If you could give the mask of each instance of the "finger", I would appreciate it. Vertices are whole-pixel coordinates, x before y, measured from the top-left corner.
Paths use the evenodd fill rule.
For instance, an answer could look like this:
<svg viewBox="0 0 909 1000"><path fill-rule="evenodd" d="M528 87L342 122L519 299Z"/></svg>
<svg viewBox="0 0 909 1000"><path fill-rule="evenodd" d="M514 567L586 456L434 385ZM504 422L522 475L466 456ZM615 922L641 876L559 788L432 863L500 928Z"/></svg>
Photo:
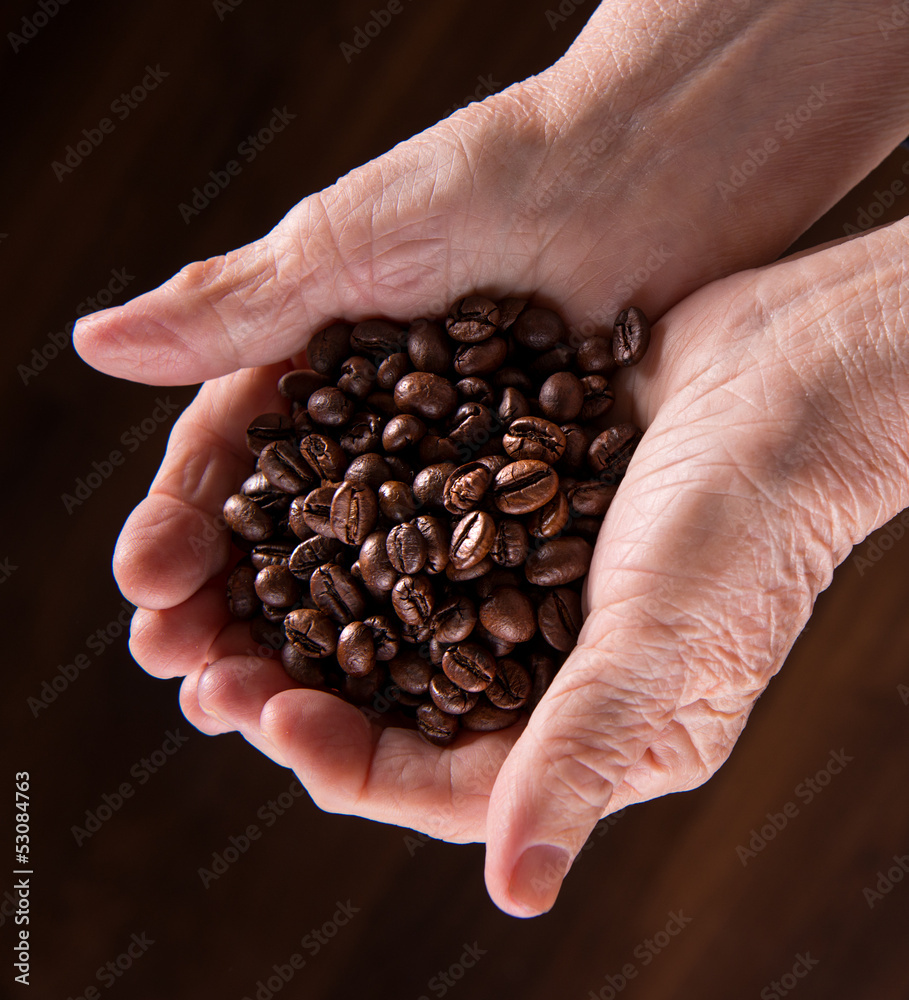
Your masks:
<svg viewBox="0 0 909 1000"><path fill-rule="evenodd" d="M189 722L200 731L207 735L219 735L234 731L234 727L212 715L207 714L199 705L197 694L197 685L201 670L196 670L185 677L181 685L179 701L182 712Z"/></svg>

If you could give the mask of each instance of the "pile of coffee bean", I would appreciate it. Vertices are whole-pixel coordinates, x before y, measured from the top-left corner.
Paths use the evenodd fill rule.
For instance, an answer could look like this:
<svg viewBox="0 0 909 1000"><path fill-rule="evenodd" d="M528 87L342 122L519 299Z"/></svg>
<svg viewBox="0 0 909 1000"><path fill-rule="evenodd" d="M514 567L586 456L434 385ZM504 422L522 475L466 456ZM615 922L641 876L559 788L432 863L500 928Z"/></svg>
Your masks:
<svg viewBox="0 0 909 1000"><path fill-rule="evenodd" d="M246 436L257 468L223 507L241 557L228 578L228 604L234 617L252 620L254 638L278 648L287 675L300 684L333 692L359 706L392 705L433 744L448 745L460 730L491 731L508 727L537 703L577 639L582 624L581 591L600 524L642 434L634 425L603 426L614 399L609 374L640 361L651 339L648 321L637 307L621 312L611 336L593 336L573 348L560 315L516 298L498 302L475 294L455 302L444 321L335 323L313 336L306 351L311 368L289 371L279 381L279 392L290 401L290 413L263 413L250 423Z"/></svg>

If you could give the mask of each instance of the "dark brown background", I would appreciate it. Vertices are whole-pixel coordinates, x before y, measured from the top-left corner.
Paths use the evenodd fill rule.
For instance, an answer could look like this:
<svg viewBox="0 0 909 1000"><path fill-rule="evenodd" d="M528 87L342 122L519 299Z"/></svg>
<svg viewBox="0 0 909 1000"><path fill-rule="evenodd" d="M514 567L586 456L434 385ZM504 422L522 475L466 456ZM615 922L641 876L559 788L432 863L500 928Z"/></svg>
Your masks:
<svg viewBox="0 0 909 1000"><path fill-rule="evenodd" d="M909 878L870 907L862 891L909 849L909 798L906 793L909 708L897 685L909 685L909 545L901 521L882 529L842 566L783 671L760 702L729 764L702 790L636 807L596 832L551 915L528 923L505 917L488 901L482 881L483 848L451 846L358 819L323 815L303 796L270 827L258 811L293 779L233 735L210 740L190 729L177 707L177 683L151 680L130 659L123 636L99 654L86 644L122 611L109 563L118 528L143 493L164 451L167 429L163 424L71 515L60 498L120 444L120 436L152 413L159 395L183 405L194 390L149 388L115 381L86 368L68 346L33 375L22 371L119 267L133 275L127 295L153 287L187 262L243 244L270 228L296 200L438 119L490 77L501 87L547 66L578 32L593 3L585 3L553 31L544 16L555 0L411 2L350 64L339 50L382 0L328 3L245 0L220 18L210 1L169 0L140 4L70 1L16 53L3 38L3 206L0 212L6 460L0 578L7 648L0 789L0 905L11 881L12 780L18 769L32 773L35 876L32 897L32 997L76 998L93 984L103 996L248 998L297 952L307 959L281 996L413 998L444 995L436 977L474 943L484 954L444 996L608 999L628 963L636 974L619 994L632 1000L759 997L806 952L819 963L796 987L799 998L905 998L909 985L903 948L909 928ZM297 118L197 217L185 225L176 207L235 155L238 144L283 105ZM51 165L145 75L148 63L169 75L73 172L58 182ZM909 154L901 151L809 237L808 244L838 235L897 178ZM263 833L207 890L197 873L252 823ZM799 812L745 868L735 850L788 803ZM134 794L80 847L73 833L125 781ZM155 944L108 988L96 974L143 932ZM134 768L176 728L190 740L142 785ZM81 652L89 665L36 716L29 704ZM348 902L357 911L316 954L300 941ZM801 783L825 766L833 750L852 759L809 804ZM645 965L646 943L679 911L692 921ZM13 984L9 907L3 909L1 992ZM42 10L34 1L4 5L3 35ZM889 216L909 212L909 197L899 195Z"/></svg>

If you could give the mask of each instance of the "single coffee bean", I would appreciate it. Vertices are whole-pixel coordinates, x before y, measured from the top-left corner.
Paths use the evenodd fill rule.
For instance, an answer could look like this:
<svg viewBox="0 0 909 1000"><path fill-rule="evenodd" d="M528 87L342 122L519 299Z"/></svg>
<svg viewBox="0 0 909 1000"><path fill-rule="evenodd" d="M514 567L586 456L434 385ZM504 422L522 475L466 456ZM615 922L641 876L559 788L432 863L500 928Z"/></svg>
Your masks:
<svg viewBox="0 0 909 1000"><path fill-rule="evenodd" d="M352 326L341 322L332 324L313 335L307 346L307 357L313 370L320 374L331 377L335 375L343 360L351 354L350 345Z"/></svg>
<svg viewBox="0 0 909 1000"><path fill-rule="evenodd" d="M254 546L250 553L250 559L254 567L258 570L270 565L287 565L291 554L296 546L295 540L272 540L267 542L260 543Z"/></svg>
<svg viewBox="0 0 909 1000"><path fill-rule="evenodd" d="M585 400L583 383L575 375L567 371L560 371L549 376L540 388L539 397L540 408L545 416L556 423L572 422L581 412Z"/></svg>
<svg viewBox="0 0 909 1000"><path fill-rule="evenodd" d="M315 569L334 558L342 549L341 543L333 536L323 536L316 534L297 545L291 554L287 565L293 575L302 580L309 581Z"/></svg>
<svg viewBox="0 0 909 1000"><path fill-rule="evenodd" d="M453 304L446 320L446 327L449 337L463 343L475 343L486 340L496 332L500 315L498 306L489 299L478 295L471 295L457 301Z"/></svg>
<svg viewBox="0 0 909 1000"><path fill-rule="evenodd" d="M469 402L459 407L452 420L452 425L449 431L449 438L459 446L465 446L472 452L488 442L501 425L496 416L483 403Z"/></svg>
<svg viewBox="0 0 909 1000"><path fill-rule="evenodd" d="M508 658L498 660L495 679L485 692L486 697L492 705L505 710L514 711L526 705L532 690L532 681L529 673L517 660Z"/></svg>
<svg viewBox="0 0 909 1000"><path fill-rule="evenodd" d="M317 568L310 579L310 596L321 612L343 625L361 619L366 607L364 596L349 571L334 563L327 563Z"/></svg>
<svg viewBox="0 0 909 1000"><path fill-rule="evenodd" d="M503 468L513 461L509 456L501 454L493 454L491 455L482 455L478 456L477 461L488 469L494 479L495 475Z"/></svg>
<svg viewBox="0 0 909 1000"><path fill-rule="evenodd" d="M341 448L349 455L356 456L371 452L375 452L382 446L382 418L376 414L367 412L361 412L353 417L340 439Z"/></svg>
<svg viewBox="0 0 909 1000"><path fill-rule="evenodd" d="M399 455L391 454L386 456L385 460L391 472L392 480L401 482L411 488L415 475L413 467Z"/></svg>
<svg viewBox="0 0 909 1000"><path fill-rule="evenodd" d="M507 330L515 323L522 312L529 305L528 300L516 297L508 297L498 302L499 312L500 310L499 328L503 330Z"/></svg>
<svg viewBox="0 0 909 1000"><path fill-rule="evenodd" d="M617 364L626 367L636 365L643 357L650 343L651 329L649 322L643 312L638 307L630 307L619 314L615 321L612 345L613 356Z"/></svg>
<svg viewBox="0 0 909 1000"><path fill-rule="evenodd" d="M390 592L397 581L399 575L388 558L386 543L386 534L381 531L372 533L365 539L360 549L358 560L362 580L370 589L382 592Z"/></svg>
<svg viewBox="0 0 909 1000"><path fill-rule="evenodd" d="M495 538L496 526L491 515L483 511L470 511L454 526L449 551L450 562L458 571L472 568L489 555Z"/></svg>
<svg viewBox="0 0 909 1000"><path fill-rule="evenodd" d="M340 634L337 646L337 659L342 670L347 674L358 677L366 675L374 669L376 661L376 652L372 631L364 622L358 621L346 625Z"/></svg>
<svg viewBox="0 0 909 1000"><path fill-rule="evenodd" d="M536 459L552 465L562 457L567 443L566 438L560 427L546 419L528 416L515 419L509 425L503 439L503 448L512 459Z"/></svg>
<svg viewBox="0 0 909 1000"><path fill-rule="evenodd" d="M561 466L569 470L578 470L584 465L590 441L590 436L578 423L568 423L560 427L566 439L566 447L560 460Z"/></svg>
<svg viewBox="0 0 909 1000"><path fill-rule="evenodd" d="M516 648L516 644L510 641L499 638L491 633L478 621L473 633L472 637L474 641L478 642L486 648L497 658L501 658L512 654Z"/></svg>
<svg viewBox="0 0 909 1000"><path fill-rule="evenodd" d="M298 441L303 437L315 431L315 426L308 414L305 404L297 403L292 403L292 417L294 430L293 439Z"/></svg>
<svg viewBox="0 0 909 1000"><path fill-rule="evenodd" d="M586 374L595 374L608 375L618 366L613 356L611 338L600 336L594 336L585 340L578 349L576 361L579 369Z"/></svg>
<svg viewBox="0 0 909 1000"><path fill-rule="evenodd" d="M447 647L447 645L439 642L433 634L426 646L430 662L437 668L441 666L442 658Z"/></svg>
<svg viewBox="0 0 909 1000"><path fill-rule="evenodd" d="M459 455L463 450L447 437L440 437L437 433L430 432L419 441L418 452L420 464L425 467L437 464L460 461Z"/></svg>
<svg viewBox="0 0 909 1000"><path fill-rule="evenodd" d="M576 352L564 345L559 345L553 349L537 356L530 364L528 370L530 378L542 383L554 374L573 371ZM549 419L558 419L553 416Z"/></svg>
<svg viewBox="0 0 909 1000"><path fill-rule="evenodd" d="M443 491L443 504L450 513L457 514L469 512L479 506L483 500L492 479L489 469L480 462L471 462L456 468L447 479Z"/></svg>
<svg viewBox="0 0 909 1000"><path fill-rule="evenodd" d="M502 390L501 401L498 408L498 415L502 423L507 426L516 420L530 415L530 408L527 399L521 391L510 386Z"/></svg>
<svg viewBox="0 0 909 1000"><path fill-rule="evenodd" d="M591 444L588 450L588 463L591 469L602 482L616 486L624 476L634 452L644 434L631 423L623 423L610 428L598 435Z"/></svg>
<svg viewBox="0 0 909 1000"><path fill-rule="evenodd" d="M292 439L294 431L293 422L286 414L272 413L264 413L255 418L247 427L246 435L248 447L257 456L265 446L274 441Z"/></svg>
<svg viewBox="0 0 909 1000"><path fill-rule="evenodd" d="M464 640L471 634L477 622L477 613L473 602L466 595L455 595L448 598L438 606L431 620L434 637L441 644L453 644Z"/></svg>
<svg viewBox="0 0 909 1000"><path fill-rule="evenodd" d="M298 369L285 373L278 382L278 389L281 394L294 402L306 404L311 394L318 389L326 387L330 382L326 376L309 369Z"/></svg>
<svg viewBox="0 0 909 1000"><path fill-rule="evenodd" d="M472 343L464 344L456 350L453 362L454 370L463 377L487 374L497 371L503 364L507 356L508 350L506 341L500 337L491 337L479 343Z"/></svg>
<svg viewBox="0 0 909 1000"><path fill-rule="evenodd" d="M394 453L416 444L426 434L427 430L425 423L418 417L412 414L403 414L392 418L386 426L382 435L382 446L386 452Z"/></svg>
<svg viewBox="0 0 909 1000"><path fill-rule="evenodd" d="M420 319L412 323L408 331L407 351L414 369L438 375L445 375L451 363L452 357L451 342L439 325L424 319Z"/></svg>
<svg viewBox="0 0 909 1000"><path fill-rule="evenodd" d="M300 451L303 457L319 478L330 481L339 481L347 466L348 460L342 449L334 440L321 434L309 434L300 441Z"/></svg>
<svg viewBox="0 0 909 1000"><path fill-rule="evenodd" d="M557 313L545 308L528 308L523 311L515 323L512 332L518 343L525 347L538 352L548 351L556 347L564 338L567 332L564 323Z"/></svg>
<svg viewBox="0 0 909 1000"><path fill-rule="evenodd" d="M471 566L463 568L456 568L453 562L449 561L445 571L445 575L448 580L453 583L463 583L476 580L482 577L494 568L494 564L491 559L487 556L479 562Z"/></svg>
<svg viewBox="0 0 909 1000"><path fill-rule="evenodd" d="M304 521L308 527L318 534L328 538L336 538L331 519L331 506L337 487L330 485L326 485L313 490L306 495L303 502L302 514Z"/></svg>
<svg viewBox="0 0 909 1000"><path fill-rule="evenodd" d="M255 588L256 568L245 563L239 563L228 577L227 589L228 606L231 614L236 618L243 620L250 620L258 611L261 603Z"/></svg>
<svg viewBox="0 0 909 1000"><path fill-rule="evenodd" d="M346 545L361 545L376 525L379 511L378 501L375 493L370 488L345 481L334 494L330 508L330 522L335 536Z"/></svg>
<svg viewBox="0 0 909 1000"><path fill-rule="evenodd" d="M304 609L289 612L284 621L283 628L287 639L298 651L307 656L319 658L331 656L336 651L338 630L334 623L324 614L319 611Z"/></svg>
<svg viewBox="0 0 909 1000"><path fill-rule="evenodd" d="M494 591L502 587L522 588L525 582L522 574L520 578L515 570L503 568L496 566L480 579L476 581L475 592L478 598L483 601L490 597Z"/></svg>
<svg viewBox="0 0 909 1000"><path fill-rule="evenodd" d="M473 642L461 642L448 649L443 656L442 667L445 674L455 685L468 692L480 692L485 690L496 677L496 663L494 657L483 647Z"/></svg>
<svg viewBox="0 0 909 1000"><path fill-rule="evenodd" d="M415 477L412 490L416 501L420 506L439 507L443 506L444 490L447 479L456 470L453 462L442 462L427 465Z"/></svg>
<svg viewBox="0 0 909 1000"><path fill-rule="evenodd" d="M333 427L339 427L349 422L354 412L354 402L339 389L334 387L327 387L315 391L310 397L307 408L311 419L317 424Z"/></svg>
<svg viewBox="0 0 909 1000"><path fill-rule="evenodd" d="M281 624L286 616L291 610L299 605L299 602L294 602L294 604L287 606L272 605L265 603L262 604L262 614L267 620L276 624Z"/></svg>
<svg viewBox="0 0 909 1000"><path fill-rule="evenodd" d="M394 402L402 413L412 413L429 420L440 420L452 413L457 405L457 392L451 382L441 376L424 372L417 372L405 375L394 387Z"/></svg>
<svg viewBox="0 0 909 1000"><path fill-rule="evenodd" d="M584 393L584 401L579 418L582 422L589 422L603 415L612 409L615 399L613 390L604 376L597 374L593 374L584 377L581 381Z"/></svg>
<svg viewBox="0 0 909 1000"><path fill-rule="evenodd" d="M445 674L441 672L435 674L432 678L429 685L429 693L436 706L443 711L451 715L461 715L468 711L475 706L479 698L479 694L464 691L451 682Z"/></svg>
<svg viewBox="0 0 909 1000"><path fill-rule="evenodd" d="M326 682L325 661L306 655L293 643L287 642L281 649L281 659L283 668L290 678L305 687L314 688L323 688Z"/></svg>
<svg viewBox="0 0 909 1000"><path fill-rule="evenodd" d="M479 607L479 620L487 631L498 638L515 643L527 641L536 633L537 627L535 611L531 600L524 592L513 587L501 587L493 592Z"/></svg>
<svg viewBox="0 0 909 1000"><path fill-rule="evenodd" d="M386 421L396 415L398 411L392 392L375 392L366 398L364 405L369 412L372 412L382 417Z"/></svg>
<svg viewBox="0 0 909 1000"><path fill-rule="evenodd" d="M234 532L243 538L253 542L260 542L269 537L274 531L274 524L271 517L249 497L238 493L228 498L223 507L222 513L225 521Z"/></svg>
<svg viewBox="0 0 909 1000"><path fill-rule="evenodd" d="M397 655L400 647L400 629L388 616L380 614L367 617L363 622L371 631L375 647L376 659L382 662L389 661Z"/></svg>
<svg viewBox="0 0 909 1000"><path fill-rule="evenodd" d="M355 325L350 336L350 346L355 353L375 359L393 354L401 350L406 340L406 334L401 328L389 322L382 320L366 320Z"/></svg>
<svg viewBox="0 0 909 1000"><path fill-rule="evenodd" d="M495 477L493 495L496 507L505 514L525 514L537 509L553 498L559 486L558 476L550 466L538 460L519 460L504 467Z"/></svg>
<svg viewBox="0 0 909 1000"><path fill-rule="evenodd" d="M388 480L380 485L378 492L378 498L380 511L383 517L395 524L410 520L415 516L418 505L412 489L406 483L395 480Z"/></svg>
<svg viewBox="0 0 909 1000"><path fill-rule="evenodd" d="M294 441L274 441L263 449L259 458L259 466L263 474L272 486L287 493L296 494L310 491L316 484L312 471Z"/></svg>
<svg viewBox="0 0 909 1000"><path fill-rule="evenodd" d="M503 709L493 705L487 699L480 699L475 707L460 717L462 727L466 730L480 732L490 732L502 730L515 724L522 716L521 712Z"/></svg>
<svg viewBox="0 0 909 1000"><path fill-rule="evenodd" d="M389 662L389 673L393 682L404 691L413 695L425 695L428 691L430 682L435 670L430 662L413 650L405 649Z"/></svg>
<svg viewBox="0 0 909 1000"><path fill-rule="evenodd" d="M410 359L406 352L399 352L389 356L380 365L377 372L377 383L379 387L387 392L391 392L400 380L411 371Z"/></svg>
<svg viewBox="0 0 909 1000"><path fill-rule="evenodd" d="M418 573L425 565L427 554L427 549L425 539L414 522L407 522L394 526L388 534L386 541L386 547L388 558L391 564L399 573L412 575Z"/></svg>
<svg viewBox="0 0 909 1000"><path fill-rule="evenodd" d="M392 591L392 604L397 615L404 623L420 625L427 622L432 614L435 603L435 598L432 585L428 578L422 575L414 576L407 575L400 578L396 583Z"/></svg>
<svg viewBox="0 0 909 1000"><path fill-rule="evenodd" d="M291 532L300 540L307 540L316 534L305 522L303 517L305 496L296 496L292 502L288 514L288 525Z"/></svg>
<svg viewBox="0 0 909 1000"><path fill-rule="evenodd" d="M390 467L386 459L380 453L367 453L354 457L343 476L347 482L374 490L378 490L382 483L394 478Z"/></svg>
<svg viewBox="0 0 909 1000"><path fill-rule="evenodd" d="M537 586L548 587L561 586L583 577L588 572L593 552L592 547L584 539L573 536L564 536L546 542L538 549L529 555L525 564L525 572L528 582Z"/></svg>
<svg viewBox="0 0 909 1000"><path fill-rule="evenodd" d="M361 356L352 356L341 365L341 374L337 383L337 388L347 396L363 400L373 391L377 375L376 366L368 359Z"/></svg>
<svg viewBox="0 0 909 1000"><path fill-rule="evenodd" d="M404 622L401 624L400 633L402 642L418 646L424 647L431 641L432 635L432 629L430 620L411 623Z"/></svg>
<svg viewBox="0 0 909 1000"><path fill-rule="evenodd" d="M466 402L476 402L488 407L492 406L494 402L494 393L492 387L487 381L476 376L468 376L457 382L455 387L460 397Z"/></svg>
<svg viewBox="0 0 909 1000"><path fill-rule="evenodd" d="M568 501L572 510L578 514L586 516L602 516L608 510L609 506L617 491L618 487L598 480L579 482L568 490Z"/></svg>
<svg viewBox="0 0 909 1000"><path fill-rule="evenodd" d="M542 507L531 513L527 522L528 531L536 538L547 539L555 538L564 530L570 518L570 508L565 492L560 489L550 501Z"/></svg>
<svg viewBox="0 0 909 1000"><path fill-rule="evenodd" d="M554 648L563 652L568 652L574 648L583 622L580 595L568 588L560 587L547 593L540 605L538 612L539 629L547 643Z"/></svg>
<svg viewBox="0 0 909 1000"><path fill-rule="evenodd" d="M592 544L596 543L602 523L602 517L579 516L572 519L572 531Z"/></svg>
<svg viewBox="0 0 909 1000"><path fill-rule="evenodd" d="M501 369L494 375L493 382L496 389L501 390L508 388L515 388L528 398L536 394L534 383L529 374L520 368L508 366Z"/></svg>
<svg viewBox="0 0 909 1000"><path fill-rule="evenodd" d="M503 567L517 567L523 564L529 550L530 541L527 530L521 522L512 520L502 520L497 524L495 537L490 553L492 560L497 564Z"/></svg>
<svg viewBox="0 0 909 1000"><path fill-rule="evenodd" d="M441 710L434 703L423 703L417 709L417 723L420 734L431 744L442 747L449 745L456 737L459 728L457 718Z"/></svg>
<svg viewBox="0 0 909 1000"><path fill-rule="evenodd" d="M558 670L558 666L553 657L547 654L533 653L531 657L532 690L528 701L527 708L532 711L538 704L550 686Z"/></svg>
<svg viewBox="0 0 909 1000"><path fill-rule="evenodd" d="M426 562L424 568L428 574L437 574L443 572L449 563L449 553L450 539L447 529L439 519L430 515L421 515L415 519L414 523L422 536L426 545Z"/></svg>

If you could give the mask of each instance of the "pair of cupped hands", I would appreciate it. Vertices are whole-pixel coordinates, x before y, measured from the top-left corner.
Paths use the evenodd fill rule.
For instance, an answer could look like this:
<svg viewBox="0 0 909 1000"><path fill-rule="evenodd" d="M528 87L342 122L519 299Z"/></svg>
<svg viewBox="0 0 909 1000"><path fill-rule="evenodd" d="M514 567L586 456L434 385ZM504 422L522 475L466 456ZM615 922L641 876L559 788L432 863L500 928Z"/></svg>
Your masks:
<svg viewBox="0 0 909 1000"><path fill-rule="evenodd" d="M836 567L858 541L909 504L909 417L905 222L781 261L777 255L907 134L897 109L876 123L857 119L850 101L834 102L748 175L731 173L784 111L805 99L825 60L786 55L793 39L781 34L779 74L748 90L749 61L696 60L677 70L650 38L647 57L617 56L642 44L625 22L622 35L601 9L566 57L545 73L468 107L299 203L267 236L227 255L187 266L160 288L78 322L74 344L90 365L115 376L153 384L205 383L173 429L160 472L120 535L113 566L123 594L136 605L130 650L155 677L184 676L180 702L188 720L208 735L236 731L282 766L293 769L320 808L410 827L452 842L486 841L489 895L507 913L530 917L551 908L567 869L599 819L632 804L703 784L726 760L760 694L786 657ZM301 361L310 334L337 318L437 316L446 304L473 290L494 297L523 294L559 310L572 328L607 331L616 311L635 303L657 320L648 357L616 378L616 419L632 419L646 432L601 528L585 591L585 623L576 647L527 724L492 734L462 734L452 749L429 746L415 731L377 726L338 697L294 686L277 660L251 655L248 628L230 621L223 592L230 534L217 528L221 506L250 470L244 430L252 416L280 407L276 379ZM894 88L884 61L861 70L864 90Z"/></svg>

